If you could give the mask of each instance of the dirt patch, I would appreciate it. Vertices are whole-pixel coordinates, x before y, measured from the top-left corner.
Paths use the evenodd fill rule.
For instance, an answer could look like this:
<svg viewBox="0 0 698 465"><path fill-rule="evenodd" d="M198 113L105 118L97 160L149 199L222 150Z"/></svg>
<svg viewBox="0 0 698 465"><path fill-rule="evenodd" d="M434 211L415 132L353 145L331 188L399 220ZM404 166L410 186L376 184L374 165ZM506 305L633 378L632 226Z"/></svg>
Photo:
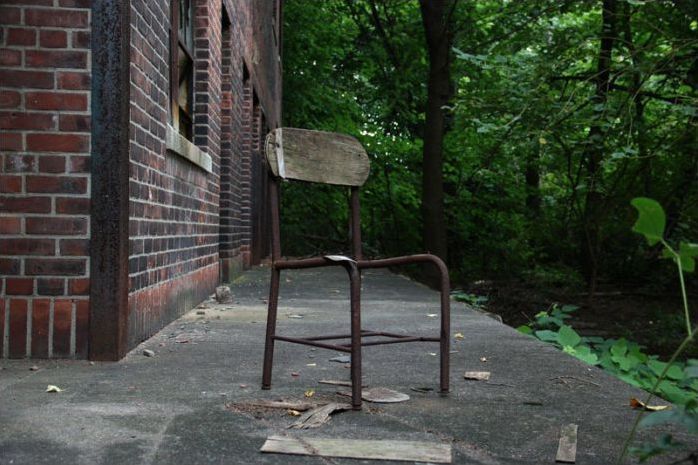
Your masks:
<svg viewBox="0 0 698 465"><path fill-rule="evenodd" d="M505 324L515 327L530 322L538 312L549 309L555 303L579 306L568 323L584 336L598 336L606 338L617 338L624 337L645 346L647 354L655 354L665 359L669 357L686 335L681 298L673 293L662 295L632 289L628 290L602 289L591 302L585 293L563 289L541 289L533 285L518 281L488 281L470 285L466 291L476 296L485 296L484 309L501 316ZM698 358L698 344L694 344L686 354L686 358ZM698 296L689 296L689 302L698 302Z"/></svg>

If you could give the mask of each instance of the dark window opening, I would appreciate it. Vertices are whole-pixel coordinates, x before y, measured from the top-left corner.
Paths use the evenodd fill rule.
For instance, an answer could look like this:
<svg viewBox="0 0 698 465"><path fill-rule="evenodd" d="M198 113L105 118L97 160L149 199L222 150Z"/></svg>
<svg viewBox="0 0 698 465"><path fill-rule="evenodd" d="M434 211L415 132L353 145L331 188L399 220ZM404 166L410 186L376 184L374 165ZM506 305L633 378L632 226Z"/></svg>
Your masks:
<svg viewBox="0 0 698 465"><path fill-rule="evenodd" d="M189 140L192 140L193 134L194 70L194 47L193 0L171 0L170 5L171 20L170 39L170 119L173 126L180 134ZM177 25L176 29L173 25Z"/></svg>

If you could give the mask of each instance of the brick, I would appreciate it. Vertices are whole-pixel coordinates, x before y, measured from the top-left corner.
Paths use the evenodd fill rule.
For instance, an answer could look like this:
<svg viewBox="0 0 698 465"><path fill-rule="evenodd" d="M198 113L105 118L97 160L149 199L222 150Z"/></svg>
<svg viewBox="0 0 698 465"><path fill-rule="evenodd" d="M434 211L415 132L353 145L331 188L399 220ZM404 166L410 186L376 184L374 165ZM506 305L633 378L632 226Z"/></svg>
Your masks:
<svg viewBox="0 0 698 465"><path fill-rule="evenodd" d="M86 270L84 259L69 259L47 258L41 259L25 259L25 274L29 276L69 276L84 275Z"/></svg>
<svg viewBox="0 0 698 465"><path fill-rule="evenodd" d="M17 66L21 65L21 51L17 50L9 49L0 49L0 66Z"/></svg>
<svg viewBox="0 0 698 465"><path fill-rule="evenodd" d="M13 91L6 91L2 90L4 91L0 91L0 108L16 108L20 106L21 100L21 96L19 92Z"/></svg>
<svg viewBox="0 0 698 465"><path fill-rule="evenodd" d="M36 42L36 32L34 29L18 28L10 28L7 33L7 45L35 46Z"/></svg>
<svg viewBox="0 0 698 465"><path fill-rule="evenodd" d="M76 357L81 358L86 358L88 351L89 329L89 300L76 300L76 307L75 342Z"/></svg>
<svg viewBox="0 0 698 465"><path fill-rule="evenodd" d="M5 172L10 173L25 173L34 171L36 166L36 161L34 156L9 154L5 156L4 168Z"/></svg>
<svg viewBox="0 0 698 465"><path fill-rule="evenodd" d="M87 110L87 95L83 93L67 93L45 92L28 92L25 98L26 109L53 110L62 110L83 111Z"/></svg>
<svg viewBox="0 0 698 465"><path fill-rule="evenodd" d="M6 7L2 6L4 7L0 7L0 18L2 18L2 24L18 24L21 20L21 12L20 8Z"/></svg>
<svg viewBox="0 0 698 465"><path fill-rule="evenodd" d="M90 278L78 278L76 279L69 279L69 295L89 295L90 291Z"/></svg>
<svg viewBox="0 0 698 465"><path fill-rule="evenodd" d="M50 114L40 113L14 112L0 112L0 129L7 129L30 130L32 129L39 130L53 129L55 125L55 116Z"/></svg>
<svg viewBox="0 0 698 465"><path fill-rule="evenodd" d="M71 173L90 173L90 156L71 156L68 166L68 171Z"/></svg>
<svg viewBox="0 0 698 465"><path fill-rule="evenodd" d="M34 291L34 279L28 278L7 278L5 283L6 293L9 295L32 295Z"/></svg>
<svg viewBox="0 0 698 465"><path fill-rule="evenodd" d="M17 133L2 133L0 136L0 150L9 151L21 151L23 148L23 144L22 135Z"/></svg>
<svg viewBox="0 0 698 465"><path fill-rule="evenodd" d="M32 26L55 27L78 28L87 28L89 24L88 21L88 15L87 11L75 10L35 9L25 9L25 24Z"/></svg>
<svg viewBox="0 0 698 465"><path fill-rule="evenodd" d="M32 302L32 315L31 354L32 358L48 358L50 310L50 299L34 299Z"/></svg>
<svg viewBox="0 0 698 465"><path fill-rule="evenodd" d="M9 324L9 358L24 358L26 354L27 320L28 310L28 304L26 299L9 299L9 309L10 313Z"/></svg>
<svg viewBox="0 0 698 465"><path fill-rule="evenodd" d="M60 0L58 4L62 7L87 8L90 8L91 4L93 0Z"/></svg>
<svg viewBox="0 0 698 465"><path fill-rule="evenodd" d="M27 67L50 68L86 68L87 64L87 53L84 51L54 51L32 50L27 50L25 53L25 63Z"/></svg>
<svg viewBox="0 0 698 465"><path fill-rule="evenodd" d="M66 357L70 355L70 343L72 320L72 308L73 304L71 300L63 299L58 299L54 301L54 320L53 343L53 356Z"/></svg>
<svg viewBox="0 0 698 465"><path fill-rule="evenodd" d="M8 258L0 258L0 274L13 276L14 275L18 275L20 271L20 260L16 259Z"/></svg>
<svg viewBox="0 0 698 465"><path fill-rule="evenodd" d="M37 293L40 295L64 295L65 291L65 280L61 278L41 278L37 280Z"/></svg>
<svg viewBox="0 0 698 465"><path fill-rule="evenodd" d="M17 193L21 192L22 188L22 180L21 176L4 175L0 174L0 193Z"/></svg>
<svg viewBox="0 0 698 465"><path fill-rule="evenodd" d="M89 239L62 239L59 243L60 256L85 256L89 255Z"/></svg>
<svg viewBox="0 0 698 465"><path fill-rule="evenodd" d="M87 178L74 176L26 176L26 191L30 193L61 193L84 194L87 190Z"/></svg>
<svg viewBox="0 0 698 465"><path fill-rule="evenodd" d="M54 87L54 76L52 72L39 71L17 70L10 70L0 69L0 82L2 82L3 87L26 88L49 89Z"/></svg>
<svg viewBox="0 0 698 465"><path fill-rule="evenodd" d="M37 235L75 235L86 234L87 230L87 220L83 218L57 217L30 217L25 220L26 233Z"/></svg>
<svg viewBox="0 0 698 465"><path fill-rule="evenodd" d="M57 72L57 83L59 89L78 90L89 90L91 79L90 74L85 72Z"/></svg>
<svg viewBox="0 0 698 465"><path fill-rule="evenodd" d="M63 48L67 47L67 35L66 31L58 30L41 30L39 37L39 43L41 47L50 48Z"/></svg>
<svg viewBox="0 0 698 465"><path fill-rule="evenodd" d="M67 197L65 198L56 198L56 213L63 214L69 214L86 215L90 213L90 198L85 198Z"/></svg>
<svg viewBox="0 0 698 465"><path fill-rule="evenodd" d="M34 133L32 134L27 134L27 151L34 151L59 152L85 152L89 151L89 138L85 135L70 134L50 133Z"/></svg>
<svg viewBox="0 0 698 465"><path fill-rule="evenodd" d="M21 219L17 217L0 217L0 234L8 235L13 234L17 234L21 233Z"/></svg>
<svg viewBox="0 0 698 465"><path fill-rule="evenodd" d="M9 197L0 197L0 212L15 213L49 213L51 210L51 199L47 197L23 197L19 198Z"/></svg>
<svg viewBox="0 0 698 465"><path fill-rule="evenodd" d="M14 255L54 255L55 251L54 239L25 238L0 238L0 248L3 252L3 254Z"/></svg>
<svg viewBox="0 0 698 465"><path fill-rule="evenodd" d="M85 31L74 31L71 35L71 46L76 49L82 48L89 49L91 44L90 43L91 38L89 32Z"/></svg>
<svg viewBox="0 0 698 465"><path fill-rule="evenodd" d="M63 131L74 132L89 132L91 125L90 115L65 114L59 116L59 130Z"/></svg>
<svg viewBox="0 0 698 465"><path fill-rule="evenodd" d="M56 156L47 155L43 155L39 157L39 173L61 173L65 172L66 166L66 157L58 155Z"/></svg>

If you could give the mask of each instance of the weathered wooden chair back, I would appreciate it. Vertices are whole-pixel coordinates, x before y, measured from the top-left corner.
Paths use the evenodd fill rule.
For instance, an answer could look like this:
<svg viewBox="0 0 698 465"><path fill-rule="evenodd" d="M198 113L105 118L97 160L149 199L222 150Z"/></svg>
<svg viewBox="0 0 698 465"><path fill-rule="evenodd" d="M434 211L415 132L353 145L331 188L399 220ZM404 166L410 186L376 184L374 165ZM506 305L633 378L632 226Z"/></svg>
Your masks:
<svg viewBox="0 0 698 465"><path fill-rule="evenodd" d="M293 128L278 128L267 135L265 151L268 163L273 175L280 178L354 187L362 186L368 177L370 164L366 151L360 143L353 137L343 134Z"/></svg>

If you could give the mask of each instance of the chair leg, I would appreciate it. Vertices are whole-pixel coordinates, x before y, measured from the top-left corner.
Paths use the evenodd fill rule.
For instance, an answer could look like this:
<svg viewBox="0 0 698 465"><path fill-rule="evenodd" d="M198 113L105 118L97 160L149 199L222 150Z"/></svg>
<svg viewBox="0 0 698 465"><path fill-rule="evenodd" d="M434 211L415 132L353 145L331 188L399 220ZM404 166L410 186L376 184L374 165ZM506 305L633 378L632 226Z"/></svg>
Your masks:
<svg viewBox="0 0 698 465"><path fill-rule="evenodd" d="M263 368L262 389L267 390L271 388L271 382L272 372L275 330L276 326L279 291L280 271L272 266L272 271L269 295L266 334Z"/></svg>
<svg viewBox="0 0 698 465"><path fill-rule="evenodd" d="M347 268L350 280L351 331L351 370L352 392L352 408L355 410L360 410L362 406L362 367L361 352L362 348L361 343L361 306L360 302L361 280L361 275L356 265L352 263Z"/></svg>
<svg viewBox="0 0 698 465"><path fill-rule="evenodd" d="M443 268L439 266L441 274L441 318L440 341L440 392L445 393L449 393L450 353L450 285L448 272L444 264Z"/></svg>

